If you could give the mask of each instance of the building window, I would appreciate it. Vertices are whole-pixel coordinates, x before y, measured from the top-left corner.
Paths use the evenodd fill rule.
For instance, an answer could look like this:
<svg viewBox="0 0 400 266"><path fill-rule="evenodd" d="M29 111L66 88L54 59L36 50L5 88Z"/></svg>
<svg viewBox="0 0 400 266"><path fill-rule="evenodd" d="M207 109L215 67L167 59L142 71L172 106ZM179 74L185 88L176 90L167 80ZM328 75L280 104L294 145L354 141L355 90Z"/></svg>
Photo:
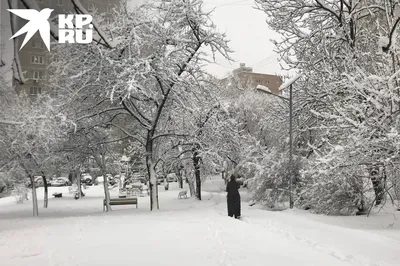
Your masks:
<svg viewBox="0 0 400 266"><path fill-rule="evenodd" d="M34 64L44 64L44 60L43 56L39 56L33 55L31 58L31 63Z"/></svg>
<svg viewBox="0 0 400 266"><path fill-rule="evenodd" d="M113 8L112 6L107 6L107 13L111 13L112 12Z"/></svg>
<svg viewBox="0 0 400 266"><path fill-rule="evenodd" d="M57 0L57 5L59 6L63 6L63 0Z"/></svg>
<svg viewBox="0 0 400 266"><path fill-rule="evenodd" d="M44 79L44 75L42 71L33 71L33 79L36 80L40 80Z"/></svg>
<svg viewBox="0 0 400 266"><path fill-rule="evenodd" d="M40 87L32 86L34 87L30 87L29 91L29 95L36 95L41 94L41 89Z"/></svg>

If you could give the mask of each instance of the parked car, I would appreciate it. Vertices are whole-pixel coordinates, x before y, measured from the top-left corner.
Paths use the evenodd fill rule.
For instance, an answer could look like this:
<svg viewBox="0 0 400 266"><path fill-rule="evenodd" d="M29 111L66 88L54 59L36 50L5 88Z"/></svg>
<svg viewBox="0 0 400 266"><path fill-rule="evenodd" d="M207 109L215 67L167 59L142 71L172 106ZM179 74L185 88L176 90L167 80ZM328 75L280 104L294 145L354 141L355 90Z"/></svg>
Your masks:
<svg viewBox="0 0 400 266"><path fill-rule="evenodd" d="M68 178L64 177L59 177L51 181L51 186L59 187L62 186L70 186L71 184L70 180Z"/></svg>
<svg viewBox="0 0 400 266"><path fill-rule="evenodd" d="M162 176L158 176L157 179L157 185L161 185L164 181L164 177Z"/></svg>
<svg viewBox="0 0 400 266"><path fill-rule="evenodd" d="M178 179L175 173L171 173L167 175L167 182L177 182L178 180Z"/></svg>
<svg viewBox="0 0 400 266"><path fill-rule="evenodd" d="M39 187L44 186L44 184L43 180L41 176L36 176L34 177L35 187ZM26 186L29 188L32 188L32 184L29 178L28 179L26 182ZM50 185L49 182L48 185Z"/></svg>
<svg viewBox="0 0 400 266"><path fill-rule="evenodd" d="M44 186L44 184L42 176L35 176L34 179L35 177L34 181L35 179L35 185L36 187L40 187Z"/></svg>
<svg viewBox="0 0 400 266"><path fill-rule="evenodd" d="M81 178L81 182L86 184L87 185L91 185L93 184L93 180L91 175L87 174L83 174Z"/></svg>
<svg viewBox="0 0 400 266"><path fill-rule="evenodd" d="M113 185L112 186L116 184L117 183L117 179L115 178L110 174L107 175L109 185Z"/></svg>

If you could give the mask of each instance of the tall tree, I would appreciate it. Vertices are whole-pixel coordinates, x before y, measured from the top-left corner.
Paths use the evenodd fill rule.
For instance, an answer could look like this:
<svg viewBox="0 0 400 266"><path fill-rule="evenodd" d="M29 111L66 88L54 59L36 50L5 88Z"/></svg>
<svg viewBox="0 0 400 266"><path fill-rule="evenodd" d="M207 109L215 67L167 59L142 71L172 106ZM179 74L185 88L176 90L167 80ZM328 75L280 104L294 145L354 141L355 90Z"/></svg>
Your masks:
<svg viewBox="0 0 400 266"><path fill-rule="evenodd" d="M357 1L341 1L325 0L305 1L289 0L285 1L267 0L255 0L259 7L268 15L267 23L273 29L282 34L281 40L275 40L276 50L289 68L299 70L305 78L296 85L302 90L296 90L295 95L298 107L299 132L302 136L302 142L308 146L307 156L310 162L304 192L307 196L301 196L304 202L320 212L334 212L351 213L364 208L365 186L364 169L369 168L369 181L374 188L375 196L371 201L378 203L385 186L384 169L389 162L397 162L399 158L397 142L398 100L398 54L397 35L400 19L398 2L387 0ZM319 187L314 183L324 184Z"/></svg>
<svg viewBox="0 0 400 266"><path fill-rule="evenodd" d="M116 10L115 21L108 26L116 44L116 49L105 49L95 45L76 48L67 48L72 59L65 63L69 69L59 68L59 74L79 78L79 88L85 90L89 79L91 85L98 83L97 94L105 98L100 103L109 102L113 104L100 112L116 112L114 116L125 122L121 124L116 120L110 121L110 125L114 126L132 139L142 144L146 153L146 165L150 183L150 210L158 209L158 196L155 169L157 159L157 142L165 138L169 138L181 135L180 132L166 132L161 129L162 124L169 119L168 113L174 101L182 101L191 88L188 79L198 72L202 72L201 65L206 59L203 50L207 46L214 53L218 52L227 57L229 50L224 35L217 32L209 17L209 13L202 11L202 1L189 1L177 0L162 6L154 4L144 5L131 11L124 10ZM68 82L69 86L74 83Z"/></svg>
<svg viewBox="0 0 400 266"><path fill-rule="evenodd" d="M35 100L29 99L22 96L18 97L14 94L13 101L8 101L6 106L2 106L2 113L6 118L0 126L0 145L3 152L0 158L0 167L10 170L15 167L21 169L29 179L32 186L33 212L34 217L38 215L38 210L34 175L41 175L47 164L55 153L59 144L65 137L66 130L71 124L63 115L59 113L58 105L54 100L47 97L40 97Z"/></svg>

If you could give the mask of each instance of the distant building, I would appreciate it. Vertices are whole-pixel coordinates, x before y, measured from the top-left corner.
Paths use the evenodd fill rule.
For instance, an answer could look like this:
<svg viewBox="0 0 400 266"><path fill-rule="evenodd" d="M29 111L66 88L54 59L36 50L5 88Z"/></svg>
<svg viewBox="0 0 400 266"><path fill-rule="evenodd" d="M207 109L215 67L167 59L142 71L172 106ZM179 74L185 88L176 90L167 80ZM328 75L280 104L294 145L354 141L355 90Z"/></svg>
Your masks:
<svg viewBox="0 0 400 266"><path fill-rule="evenodd" d="M17 91L24 91L27 95L35 96L45 91L46 89L47 73L47 68L49 64L50 55L40 37L39 33L36 33L24 47L19 52L19 56L23 73L26 80L26 83L22 85L17 85ZM58 14L66 14L71 13L74 9L71 0L36 0L40 8L51 8L55 10L52 13L51 18ZM82 5L87 9L89 13L92 12L102 13L111 12L111 8L119 3L119 0L81 0ZM25 37L25 33L17 38L19 42L18 48L21 44ZM22 19L17 21L19 21L19 29L23 27L27 21Z"/></svg>
<svg viewBox="0 0 400 266"><path fill-rule="evenodd" d="M221 80L221 83L227 86L236 86L242 88L255 88L260 85L267 87L272 93L279 94L279 88L282 84L282 78L279 76L270 74L254 73L252 67L246 67L245 63L240 63L240 67L232 71L231 75Z"/></svg>

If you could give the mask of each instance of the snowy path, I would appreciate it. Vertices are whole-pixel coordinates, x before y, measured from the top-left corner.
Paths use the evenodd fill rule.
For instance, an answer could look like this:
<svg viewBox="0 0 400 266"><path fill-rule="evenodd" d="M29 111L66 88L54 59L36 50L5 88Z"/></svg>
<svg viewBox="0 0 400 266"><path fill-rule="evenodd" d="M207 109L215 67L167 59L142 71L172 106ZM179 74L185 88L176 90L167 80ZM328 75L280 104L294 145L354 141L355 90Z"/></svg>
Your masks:
<svg viewBox="0 0 400 266"><path fill-rule="evenodd" d="M282 251L289 251L284 253L287 258L289 253L291 258L302 259L305 257L316 259L321 255L321 259L320 263L326 265L343 265L376 266L400 265L400 242L398 241L367 232L339 227L299 218L294 221L292 216L288 215L286 220L282 213L268 212L261 210L249 208L246 204L242 205L244 217L242 221L226 218L237 223L246 224L242 228L232 231L233 226L229 226L225 231L225 238L229 238L233 234L242 230L247 233L243 238L252 238L255 242L261 235L264 240L260 239L259 245L269 251L274 250L273 255L279 254ZM225 206L223 203L221 195L214 194L217 203L212 210L220 215L225 215ZM318 260L299 261L299 265L318 265ZM275 250L277 245L279 244L278 239L283 245L289 248L282 250ZM289 262L281 265L293 265ZM300 251L298 245L305 250ZM330 256L329 260L325 257L323 255ZM271 258L270 252L268 252L268 257ZM253 232L254 236L249 237ZM287 240L287 244L282 242ZM293 249L288 247L293 245ZM267 248L271 244L273 245Z"/></svg>
<svg viewBox="0 0 400 266"><path fill-rule="evenodd" d="M331 225L327 225L311 221L307 221L307 228L300 228L306 225L296 221L294 224L293 217L287 216L288 220L275 220L276 213L268 212L271 216L266 215L265 211L257 210L250 210L247 206L243 206L244 208L243 212L246 216L240 222L246 225L243 229L249 233L253 231L257 238L263 235L265 243L264 247L270 244L273 246L267 249L272 251L280 241L286 241L291 244L282 244L282 246L293 246L294 249L288 247L288 254L293 258L313 257L322 256L320 263L324 265L343 265L376 266L400 265L400 242L391 239L366 232L343 228ZM221 205L216 206L215 212L219 213L223 213L225 207ZM299 265L313 265L314 261L310 262L302 261ZM299 252L297 245L300 246L305 250ZM279 250L275 250L272 254L279 254ZM325 257L323 255L330 256L329 260ZM281 265L291 265L289 262ZM293 224L300 226L296 228ZM316 265L319 261L315 261Z"/></svg>
<svg viewBox="0 0 400 266"><path fill-rule="evenodd" d="M242 222L226 216L225 195L220 192L220 180L215 180L206 185L202 203L192 199L184 200L177 200L177 188L167 191L161 190L160 197L161 211L150 213L148 209L148 198L139 198L139 209L128 207L115 208L112 213L102 213L99 203L101 199L101 188L90 188L86 197L79 202L67 197L60 200L52 199L48 210L41 209L42 216L38 219L28 218L15 219L16 214L30 216L30 204L17 205L0 201L0 264L6 266L81 265L85 266L106 265L154 265L235 266L244 265L259 266L313 265L340 266L344 265L363 266L391 266L400 265L400 241L364 231L345 228L308 219L290 212L269 212L249 207L243 202L243 213L245 217Z"/></svg>

